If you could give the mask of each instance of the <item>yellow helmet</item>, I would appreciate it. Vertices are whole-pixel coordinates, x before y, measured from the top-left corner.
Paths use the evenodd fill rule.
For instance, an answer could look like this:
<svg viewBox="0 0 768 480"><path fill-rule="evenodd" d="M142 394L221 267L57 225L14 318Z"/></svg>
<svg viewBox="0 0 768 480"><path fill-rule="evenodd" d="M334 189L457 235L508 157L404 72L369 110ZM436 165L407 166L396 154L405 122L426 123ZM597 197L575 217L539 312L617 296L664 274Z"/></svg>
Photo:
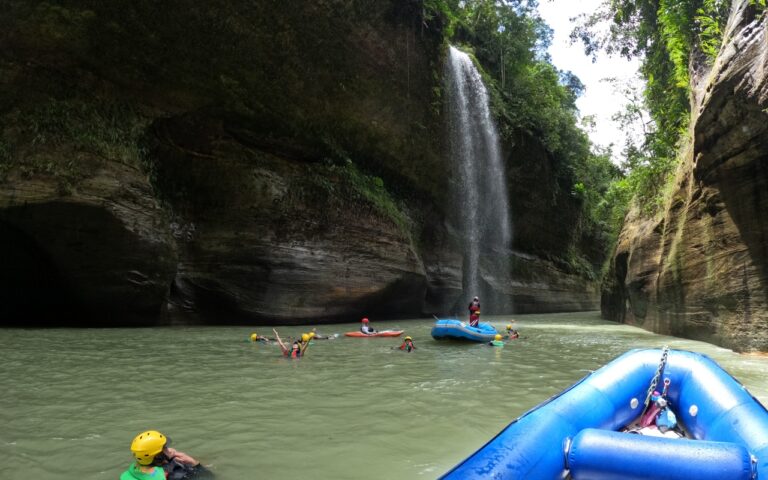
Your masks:
<svg viewBox="0 0 768 480"><path fill-rule="evenodd" d="M156 455L160 454L167 442L167 437L158 431L151 430L141 433L135 437L131 444L131 450L138 464L146 466L152 463Z"/></svg>
<svg viewBox="0 0 768 480"><path fill-rule="evenodd" d="M257 341L258 339L259 338L257 333L252 333L250 336L251 341Z"/></svg>
<svg viewBox="0 0 768 480"><path fill-rule="evenodd" d="M494 339L497 341L503 340L502 339L502 335L498 334L496 334Z"/></svg>
<svg viewBox="0 0 768 480"><path fill-rule="evenodd" d="M411 340L412 342L412 338L410 336L406 336L404 340Z"/></svg>
<svg viewBox="0 0 768 480"><path fill-rule="evenodd" d="M506 326L506 330L512 330L512 328L513 328L511 324L507 324Z"/></svg>
<svg viewBox="0 0 768 480"><path fill-rule="evenodd" d="M306 342L310 340L310 335L306 333L303 333L301 337L303 342Z"/></svg>
<svg viewBox="0 0 768 480"><path fill-rule="evenodd" d="M313 331L309 333L310 338L314 338L316 334L314 331Z"/></svg>

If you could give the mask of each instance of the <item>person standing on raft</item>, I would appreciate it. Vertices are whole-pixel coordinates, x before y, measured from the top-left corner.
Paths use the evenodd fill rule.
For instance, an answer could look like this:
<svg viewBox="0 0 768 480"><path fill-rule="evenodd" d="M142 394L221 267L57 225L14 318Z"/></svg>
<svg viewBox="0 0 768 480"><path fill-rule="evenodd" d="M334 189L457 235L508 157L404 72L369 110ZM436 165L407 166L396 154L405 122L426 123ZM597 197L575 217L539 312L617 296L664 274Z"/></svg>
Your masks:
<svg viewBox="0 0 768 480"><path fill-rule="evenodd" d="M475 296L472 302L471 301L468 307L469 313L469 325L472 327L477 327L479 323L480 313L480 306L479 297Z"/></svg>
<svg viewBox="0 0 768 480"><path fill-rule="evenodd" d="M130 448L136 461L120 476L120 480L179 480L191 478L211 478L210 472L200 465L198 461L186 454L170 447L170 439L158 431L151 430L138 434L132 442Z"/></svg>
<svg viewBox="0 0 768 480"><path fill-rule="evenodd" d="M377 331L371 327L370 327L368 318L363 318L361 321L361 329L360 327L361 332L367 335L369 335L377 333Z"/></svg>

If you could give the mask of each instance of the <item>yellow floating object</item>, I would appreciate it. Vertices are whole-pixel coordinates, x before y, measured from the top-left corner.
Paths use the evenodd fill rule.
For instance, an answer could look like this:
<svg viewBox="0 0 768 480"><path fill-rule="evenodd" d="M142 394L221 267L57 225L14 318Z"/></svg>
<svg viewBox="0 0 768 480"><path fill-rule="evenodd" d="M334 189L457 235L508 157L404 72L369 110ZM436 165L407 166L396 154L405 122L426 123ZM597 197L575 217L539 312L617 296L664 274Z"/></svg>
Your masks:
<svg viewBox="0 0 768 480"><path fill-rule="evenodd" d="M257 341L259 337L258 338L258 334L254 333L253 332L250 336L250 340L253 341Z"/></svg>
<svg viewBox="0 0 768 480"><path fill-rule="evenodd" d="M314 338L316 334L315 333L314 331L309 333L310 338Z"/></svg>

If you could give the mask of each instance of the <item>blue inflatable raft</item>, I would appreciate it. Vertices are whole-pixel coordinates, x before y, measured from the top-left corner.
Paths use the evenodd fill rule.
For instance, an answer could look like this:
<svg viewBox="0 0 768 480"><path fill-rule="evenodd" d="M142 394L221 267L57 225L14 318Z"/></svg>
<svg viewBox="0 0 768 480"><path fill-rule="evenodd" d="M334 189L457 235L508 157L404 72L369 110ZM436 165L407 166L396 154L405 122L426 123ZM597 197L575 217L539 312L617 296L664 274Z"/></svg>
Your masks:
<svg viewBox="0 0 768 480"><path fill-rule="evenodd" d="M487 342L492 341L497 333L494 327L486 323L479 323L477 327L472 327L462 321L455 319L438 319L431 331L432 337L437 340L447 339L466 340L478 342Z"/></svg>
<svg viewBox="0 0 768 480"><path fill-rule="evenodd" d="M737 381L706 355L685 351L669 351L665 357L661 349L630 351L589 375L568 389L519 417L475 453L444 475L442 479L517 479L630 480L652 478L658 480L727 480L768 479L768 410ZM645 409L649 386L654 378L668 379L669 387L666 398L687 438L637 435L620 431L638 419Z"/></svg>

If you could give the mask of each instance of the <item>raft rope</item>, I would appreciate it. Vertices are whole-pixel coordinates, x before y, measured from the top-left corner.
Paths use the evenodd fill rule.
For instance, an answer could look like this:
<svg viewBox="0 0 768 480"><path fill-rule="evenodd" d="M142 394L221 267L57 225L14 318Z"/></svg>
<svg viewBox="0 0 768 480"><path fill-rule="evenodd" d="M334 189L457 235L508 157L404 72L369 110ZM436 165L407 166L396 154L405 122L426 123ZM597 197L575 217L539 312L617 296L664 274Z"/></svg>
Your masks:
<svg viewBox="0 0 768 480"><path fill-rule="evenodd" d="M641 416L645 414L649 406L650 401L651 397L657 386L663 370L667 361L669 348L666 344L663 348L660 362L653 378L649 386L644 404L644 409Z"/></svg>

